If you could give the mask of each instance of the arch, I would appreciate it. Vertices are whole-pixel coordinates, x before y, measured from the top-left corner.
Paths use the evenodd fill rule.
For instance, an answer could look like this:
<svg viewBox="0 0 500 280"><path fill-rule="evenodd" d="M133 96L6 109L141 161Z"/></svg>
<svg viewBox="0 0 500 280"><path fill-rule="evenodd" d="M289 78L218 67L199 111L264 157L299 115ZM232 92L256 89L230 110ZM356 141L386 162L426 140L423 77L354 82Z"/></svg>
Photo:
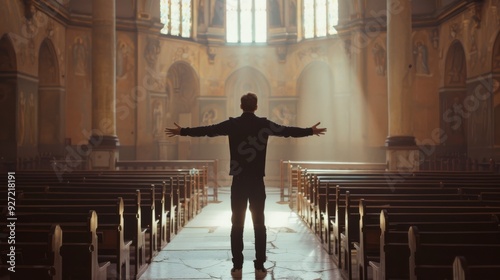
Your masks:
<svg viewBox="0 0 500 280"><path fill-rule="evenodd" d="M451 43L446 56L445 63L445 68L444 83L445 87L465 87L466 83L467 71L467 65L464 47L460 41L456 40Z"/></svg>
<svg viewBox="0 0 500 280"><path fill-rule="evenodd" d="M271 94L271 89L268 81L264 75L258 70L250 66L246 66L235 71L226 79L225 94L228 98L228 114L237 116L241 114L240 103L240 99L242 95L248 92L254 92L258 97L258 107L257 112L258 114L266 117L270 115L269 108L269 97Z"/></svg>
<svg viewBox="0 0 500 280"><path fill-rule="evenodd" d="M182 61L178 61L171 65L167 72L166 92L170 95L163 96L170 99L170 108L175 115L182 113L191 113L196 103L196 98L200 93L199 78L196 72L190 64Z"/></svg>
<svg viewBox="0 0 500 280"><path fill-rule="evenodd" d="M298 126L309 127L319 121L321 121L321 126L326 127L330 130L336 126L333 117L337 118L341 118L343 123L346 123L349 116L344 114L349 110L335 110L334 98L332 93L333 89L332 79L333 73L331 68L327 63L320 61L316 61L308 64L299 76L297 83L298 98L297 113L297 120ZM328 134L323 137L308 140L307 145L297 150L297 157L306 160L329 160L336 156L332 147L338 144L338 139L333 139L331 134Z"/></svg>
<svg viewBox="0 0 500 280"><path fill-rule="evenodd" d="M177 61L171 65L167 72L166 85L165 92L150 93L149 98L149 105L150 111L148 119L152 118L152 124L151 129L154 139L158 139L164 135L163 130L163 125L166 122L176 121L183 126L194 126L193 120L196 120L197 116L196 104L197 98L200 94L199 78L192 66L184 61ZM177 147L177 159L189 159L191 155L190 141L179 140ZM160 151L158 154L160 158L167 158L167 156ZM161 129L158 135L154 133ZM163 113L167 118L161 116Z"/></svg>
<svg viewBox="0 0 500 280"><path fill-rule="evenodd" d="M467 155L467 141L468 133L467 120L463 113L465 109L464 104L467 94L467 63L464 48L460 41L456 40L449 45L445 61L444 80L443 82L444 86L440 91L440 124L441 128L444 132L445 137L440 137L443 141L442 145L443 149L442 154L445 156Z"/></svg>
<svg viewBox="0 0 500 280"><path fill-rule="evenodd" d="M53 44L49 39L45 39L41 44L39 49L38 78L38 151L41 155L48 154L61 156L63 154L64 124L64 89L60 87L59 78L59 66L55 49Z"/></svg>
<svg viewBox="0 0 500 280"><path fill-rule="evenodd" d="M24 111L19 111L18 106L17 81L17 60L13 42L8 34L4 34L0 39L0 119L8 121L3 122L3 126L0 132L0 161L13 163L16 161L17 155L17 149L19 137L24 126L22 122Z"/></svg>

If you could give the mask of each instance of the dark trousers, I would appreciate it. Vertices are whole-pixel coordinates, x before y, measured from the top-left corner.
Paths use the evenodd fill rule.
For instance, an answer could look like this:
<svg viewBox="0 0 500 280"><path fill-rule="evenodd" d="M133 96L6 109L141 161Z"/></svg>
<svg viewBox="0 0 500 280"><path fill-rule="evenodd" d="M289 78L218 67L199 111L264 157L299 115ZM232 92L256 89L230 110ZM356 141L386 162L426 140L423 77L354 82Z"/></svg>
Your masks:
<svg viewBox="0 0 500 280"><path fill-rule="evenodd" d="M243 235L246 211L248 205L251 212L254 229L255 241L255 247L256 259L254 262L255 268L262 268L266 258L266 232L264 211L266 195L264 181L262 177L234 176L231 187L231 209L232 211L231 246L233 266L236 268L241 268L244 260L243 255Z"/></svg>

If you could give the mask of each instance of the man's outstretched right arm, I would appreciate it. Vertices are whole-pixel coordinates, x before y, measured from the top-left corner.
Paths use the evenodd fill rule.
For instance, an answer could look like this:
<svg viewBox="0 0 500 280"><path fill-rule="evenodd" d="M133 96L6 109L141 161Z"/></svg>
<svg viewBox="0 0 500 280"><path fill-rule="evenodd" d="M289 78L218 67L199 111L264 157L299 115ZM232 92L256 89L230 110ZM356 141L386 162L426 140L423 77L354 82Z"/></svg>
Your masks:
<svg viewBox="0 0 500 280"><path fill-rule="evenodd" d="M226 135L228 134L228 122L226 121L221 123L213 125L208 126L190 127L184 128L175 123L173 124L177 127L173 128L165 128L165 133L170 137L179 135L182 136L188 136L197 137L208 136L210 137Z"/></svg>

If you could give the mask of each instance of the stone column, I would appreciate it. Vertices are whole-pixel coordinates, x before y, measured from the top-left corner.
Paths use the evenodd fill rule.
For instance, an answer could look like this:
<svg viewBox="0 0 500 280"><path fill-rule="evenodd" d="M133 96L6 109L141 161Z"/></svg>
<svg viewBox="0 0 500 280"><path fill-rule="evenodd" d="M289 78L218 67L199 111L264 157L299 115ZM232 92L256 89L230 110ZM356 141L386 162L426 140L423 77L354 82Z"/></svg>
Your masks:
<svg viewBox="0 0 500 280"><path fill-rule="evenodd" d="M411 0L387 0L387 58L388 92L388 113L389 125L388 123L389 134L386 140L388 169L391 170L418 170L418 151L413 133L412 120L412 108L411 104L412 98L412 44L411 40L412 28L412 23Z"/></svg>
<svg viewBox="0 0 500 280"><path fill-rule="evenodd" d="M115 169L115 163L118 159L118 150L119 142L116 133L115 99L116 93L116 50L115 11L115 0L92 0L92 6L93 10L92 14L92 135L90 141L90 145L92 149L89 162L91 169Z"/></svg>

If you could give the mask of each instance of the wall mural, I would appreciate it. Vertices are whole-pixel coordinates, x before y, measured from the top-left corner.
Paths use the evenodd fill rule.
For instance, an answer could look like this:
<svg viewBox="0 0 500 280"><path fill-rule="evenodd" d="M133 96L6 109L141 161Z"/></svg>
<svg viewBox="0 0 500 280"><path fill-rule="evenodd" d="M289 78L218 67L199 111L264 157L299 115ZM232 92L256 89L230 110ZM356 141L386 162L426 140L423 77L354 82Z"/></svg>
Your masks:
<svg viewBox="0 0 500 280"><path fill-rule="evenodd" d="M428 49L424 42L420 41L417 41L413 48L414 61L417 75L429 75L431 74L430 69L428 63Z"/></svg>
<svg viewBox="0 0 500 280"><path fill-rule="evenodd" d="M90 42L89 38L86 36L77 36L74 40L72 48L72 53L74 72L75 76L87 76L90 71Z"/></svg>
<svg viewBox="0 0 500 280"><path fill-rule="evenodd" d="M33 92L27 93L21 90L19 93L19 106L18 115L19 119L18 140L18 145L21 146L28 144L30 145L34 145L36 140L36 126L36 110L35 105L36 105L34 93Z"/></svg>
<svg viewBox="0 0 500 280"><path fill-rule="evenodd" d="M278 124L286 126L295 126L296 124L297 113L296 102L295 100L271 100L270 103L270 119Z"/></svg>
<svg viewBox="0 0 500 280"><path fill-rule="evenodd" d="M151 96L150 108L152 124L151 128L152 134L154 138L162 138L164 127L163 119L165 118L165 114L167 98L166 94L156 94Z"/></svg>
<svg viewBox="0 0 500 280"><path fill-rule="evenodd" d="M226 98L216 97L203 97L199 99L199 125L204 126L212 125L220 122L226 120L226 102L227 104Z"/></svg>
<svg viewBox="0 0 500 280"><path fill-rule="evenodd" d="M134 68L133 57L133 47L128 44L124 41L122 40L118 40L117 44L116 59L116 75L117 79L123 79L127 78L127 76L128 72Z"/></svg>
<svg viewBox="0 0 500 280"><path fill-rule="evenodd" d="M378 43L375 43L374 47L372 48L372 52L375 64L375 68L376 72L379 76L385 76L386 74L387 65L386 58L386 52L385 48Z"/></svg>

